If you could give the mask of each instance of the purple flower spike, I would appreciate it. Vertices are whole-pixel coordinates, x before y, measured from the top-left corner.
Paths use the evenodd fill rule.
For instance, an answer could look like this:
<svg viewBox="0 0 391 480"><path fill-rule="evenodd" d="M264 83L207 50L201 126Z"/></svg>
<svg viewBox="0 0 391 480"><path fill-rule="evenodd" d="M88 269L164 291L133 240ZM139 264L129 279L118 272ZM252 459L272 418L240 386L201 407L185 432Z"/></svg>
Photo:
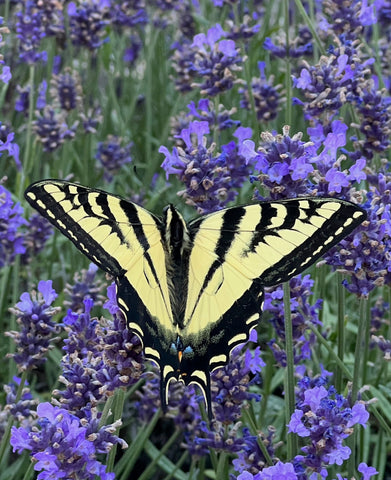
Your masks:
<svg viewBox="0 0 391 480"><path fill-rule="evenodd" d="M131 151L133 144L132 142L122 146L122 138L110 135L105 142L99 142L96 155L96 158L103 168L104 177L107 182L111 182L114 176L120 169L124 165L132 161L131 155Z"/></svg>
<svg viewBox="0 0 391 480"><path fill-rule="evenodd" d="M22 216L23 212L23 208L18 203L14 204L12 200L11 194L4 186L0 184L0 268L12 263L17 255L25 253L24 239L19 230L21 226L27 223Z"/></svg>
<svg viewBox="0 0 391 480"><path fill-rule="evenodd" d="M343 444L344 440L352 433L354 425L360 424L364 426L369 417L362 402L357 403L351 408L348 399L337 393L333 386L328 386L327 372L323 372L322 376L313 379L304 376L299 382L296 394L297 400L296 409L289 423L289 431L297 434L305 440L306 444L302 449L305 455L298 455L294 460L306 470L307 475L318 473L322 475L322 472L327 465L340 465L351 456L351 449Z"/></svg>
<svg viewBox="0 0 391 480"><path fill-rule="evenodd" d="M187 91L195 88L199 89L201 94L211 97L231 89L236 82L237 84L236 72L240 71L243 60L239 53L239 49L236 46L234 40L224 38L227 34L218 23L217 25L209 29L207 33L201 33L194 36L192 43L184 41L181 45L177 44L173 59L175 69L177 74L176 85L179 90L183 91Z"/></svg>
<svg viewBox="0 0 391 480"><path fill-rule="evenodd" d="M93 2L83 1L76 6L75 2L70 2L68 5L68 12L70 27L70 34L73 45L87 48L92 51L99 49L102 44L109 40L105 36L105 28L108 23L104 18L109 9L98 2Z"/></svg>
<svg viewBox="0 0 391 480"><path fill-rule="evenodd" d="M48 351L53 348L53 342L59 339L52 336L57 333L59 329L56 323L53 322L52 318L61 308L50 306L57 296L57 294L52 287L52 280L39 282L38 287L38 295L35 291L31 294L26 292L21 295L20 300L11 311L18 317L17 322L21 328L19 332L14 331L5 333L15 340L16 346L16 353L7 355L13 358L17 364L20 371L36 368L46 361L46 356Z"/></svg>
<svg viewBox="0 0 391 480"><path fill-rule="evenodd" d="M199 213L207 213L220 209L235 198L238 188L248 179L253 163L252 158L244 158L241 149L246 136L251 134L251 129L239 129L235 134L239 139L238 146L234 141L222 146L221 154L215 154L215 144L208 145L208 140L206 136L209 132L209 122L196 120L189 123L188 128L183 129L177 137L182 141L183 147L174 147L171 154L165 146L161 146L159 152L164 154L166 158L161 166L166 170L166 175L175 174L185 184L186 189L178 194L185 198L187 203L197 207Z"/></svg>
<svg viewBox="0 0 391 480"><path fill-rule="evenodd" d="M126 443L110 433L109 430L118 427L119 424L103 427L95 432L91 432L91 425L97 424L94 418L90 418L88 427L77 417L71 414L67 410L53 406L49 403L42 403L37 407L38 426L31 430L13 427L11 434L11 443L14 452L20 453L28 449L35 460L34 470L42 472L38 474L38 480L53 480L61 478L77 478L81 480L93 480L97 476L103 480L114 480L114 473L106 473L106 467L97 460L97 454L106 453L116 443L126 447ZM103 438L106 448L101 447Z"/></svg>

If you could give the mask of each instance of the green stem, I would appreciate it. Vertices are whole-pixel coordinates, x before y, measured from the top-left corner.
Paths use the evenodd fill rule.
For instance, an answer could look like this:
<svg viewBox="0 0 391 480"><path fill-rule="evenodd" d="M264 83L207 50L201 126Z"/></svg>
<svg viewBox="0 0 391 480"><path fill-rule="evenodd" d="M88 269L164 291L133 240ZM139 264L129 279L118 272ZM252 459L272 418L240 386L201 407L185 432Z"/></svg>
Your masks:
<svg viewBox="0 0 391 480"><path fill-rule="evenodd" d="M285 25L286 45L286 53L287 51L286 60L286 72L285 79L286 101L286 112L285 123L290 126L292 119L292 87L291 70L290 59L288 54L290 46L290 41L289 30L290 26L289 15L289 6L290 2L289 0L285 0L284 5L284 21Z"/></svg>
<svg viewBox="0 0 391 480"><path fill-rule="evenodd" d="M251 432L257 439L257 443L269 467L273 465L273 460L270 455L267 449L265 444L262 440L258 434L259 432L257 427L246 409L242 409L242 417L244 421L245 425L249 426Z"/></svg>
<svg viewBox="0 0 391 480"><path fill-rule="evenodd" d="M102 417L103 418L107 419L108 413L110 409L110 404L113 404L113 420L115 421L122 418L123 410L125 399L125 392L121 387L115 391L114 400L106 402L106 403ZM116 443L111 449L108 455L107 466L107 471L112 472L114 468L115 459L118 445ZM118 427L114 435L118 435L119 431ZM109 405L107 409L106 408L107 405Z"/></svg>
<svg viewBox="0 0 391 480"><path fill-rule="evenodd" d="M167 440L163 446L160 451L153 445L153 443L148 440L146 444L146 453L153 452L152 461L139 477L138 480L147 480L153 478L155 470L157 467L159 462L181 434L183 433L180 429L174 431L173 435Z"/></svg>
<svg viewBox="0 0 391 480"><path fill-rule="evenodd" d="M317 47L322 55L326 54L326 52L321 40L318 34L318 31L314 23L308 15L301 1L299 0L295 0L295 3L298 11L311 32L312 35L315 41Z"/></svg>
<svg viewBox="0 0 391 480"><path fill-rule="evenodd" d="M293 333L290 302L290 289L289 282L284 282L283 287L284 315L285 321L285 335L286 365L286 372L284 385L286 402L285 403L285 415L286 423L289 423L291 417L294 412L295 406L295 398L294 387L295 383L294 374L294 360L293 337ZM296 455L298 447L297 444L297 438L295 434L289 433L287 436L287 458L291 459Z"/></svg>
<svg viewBox="0 0 391 480"><path fill-rule="evenodd" d="M339 278L338 279L337 293L338 303L337 333L337 351L338 357L343 364L345 348L345 289L341 282L340 274L338 274ZM341 368L337 366L336 370L335 379L335 384L337 391L341 392L343 387L343 377Z"/></svg>
<svg viewBox="0 0 391 480"><path fill-rule="evenodd" d="M34 101L35 97L34 92L34 86L35 68L32 64L29 69L29 106L27 126L26 139L25 147L23 157L23 169L22 167L20 182L18 186L18 198L21 198L24 190L25 186L26 175L31 175L32 155L31 151L32 141L32 129L34 109Z"/></svg>
<svg viewBox="0 0 391 480"><path fill-rule="evenodd" d="M359 312L360 312L359 319L355 350L355 359L354 363L353 376L351 398L351 403L353 406L357 399L359 389L362 384L361 380L363 375L362 368L363 362L362 362L365 351L365 343L367 339L365 337L367 318L366 311L367 313L367 301L364 297L360 297Z"/></svg>
<svg viewBox="0 0 391 480"><path fill-rule="evenodd" d="M128 450L117 465L116 472L118 479L126 479L131 478L130 474L134 466L146 444L154 429L161 415L161 409L159 408L155 413L149 423L144 426L146 427L140 430L137 435L134 439Z"/></svg>

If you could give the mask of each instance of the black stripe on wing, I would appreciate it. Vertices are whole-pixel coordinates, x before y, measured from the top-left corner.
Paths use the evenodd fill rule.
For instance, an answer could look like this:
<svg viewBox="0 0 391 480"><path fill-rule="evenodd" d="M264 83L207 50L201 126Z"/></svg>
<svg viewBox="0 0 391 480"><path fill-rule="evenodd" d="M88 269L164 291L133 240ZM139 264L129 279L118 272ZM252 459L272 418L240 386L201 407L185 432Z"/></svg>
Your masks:
<svg viewBox="0 0 391 480"><path fill-rule="evenodd" d="M201 297L207 288L214 274L224 261L227 253L237 233L238 226L242 218L245 214L245 208L237 207L238 208L227 209L223 216L223 221L219 238L213 253L216 257L209 269L199 293L192 312L191 313L192 317ZM192 223L191 228L191 236L193 241L199 223L202 223L202 217L199 222Z"/></svg>
<svg viewBox="0 0 391 480"><path fill-rule="evenodd" d="M279 228L270 228L262 231L262 226L257 227L249 249L253 251L264 240L266 235L270 236L281 237L281 232L295 231L295 222L300 221L304 225L313 225L314 219L324 220L324 212L327 207L328 202L338 204L338 209L327 218L321 226L303 242L298 245L287 255L282 256L280 260L269 268L259 277L263 286L273 286L279 283L286 282L294 276L299 274L312 265L331 248L338 243L366 219L366 211L350 202L332 199L302 199L282 201L287 210L287 214L283 223ZM274 213L272 204L262 203L262 216L272 219ZM300 228L296 231L301 232Z"/></svg>

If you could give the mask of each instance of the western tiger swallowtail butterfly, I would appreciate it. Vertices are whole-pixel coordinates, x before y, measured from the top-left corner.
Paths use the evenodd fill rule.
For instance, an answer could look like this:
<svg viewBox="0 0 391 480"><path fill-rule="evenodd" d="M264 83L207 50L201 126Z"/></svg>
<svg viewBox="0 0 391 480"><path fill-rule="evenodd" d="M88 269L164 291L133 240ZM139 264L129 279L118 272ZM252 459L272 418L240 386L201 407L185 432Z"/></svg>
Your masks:
<svg viewBox="0 0 391 480"><path fill-rule="evenodd" d="M365 210L351 203L338 199L313 197L264 202L224 209L198 218L188 223L173 205L165 207L162 219L134 203L103 191L63 181L45 180L31 185L25 192L26 200L75 244L78 249L103 270L115 278L118 304L127 321L127 326L141 339L146 357L159 365L161 373L161 398L163 409L167 406L169 382L173 379L180 379L186 384L196 383L200 388L211 416L210 372L228 362L230 353L234 347L248 340L251 329L257 326L261 312L264 288L285 282L311 265L329 249L342 239L366 218Z"/></svg>

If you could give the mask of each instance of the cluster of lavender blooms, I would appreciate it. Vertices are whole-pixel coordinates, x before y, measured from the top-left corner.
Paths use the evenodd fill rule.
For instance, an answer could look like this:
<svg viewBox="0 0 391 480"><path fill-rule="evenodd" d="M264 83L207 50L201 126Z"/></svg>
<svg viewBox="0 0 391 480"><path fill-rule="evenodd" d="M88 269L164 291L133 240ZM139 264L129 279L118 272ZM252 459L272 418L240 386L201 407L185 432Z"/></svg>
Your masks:
<svg viewBox="0 0 391 480"><path fill-rule="evenodd" d="M123 165L131 162L131 150L133 143L131 142L121 147L122 139L113 135L109 135L106 141L98 143L96 158L102 167L104 178L107 182L111 182L114 176Z"/></svg>
<svg viewBox="0 0 391 480"><path fill-rule="evenodd" d="M184 183L186 189L177 193L185 199L186 203L197 208L200 214L209 213L222 208L235 198L237 191L243 184L250 173L251 163L246 161L240 151L242 144L253 134L250 128L238 127L233 134L239 140L221 146L221 152L215 152L216 146L208 137L210 130L208 121L202 121L194 120L176 136L181 141L183 146L174 147L171 153L164 145L159 150L166 157L161 167L166 171L167 180L169 175L174 174Z"/></svg>
<svg viewBox="0 0 391 480"><path fill-rule="evenodd" d="M47 360L47 352L55 347L52 343L60 339L52 336L59 333L59 328L52 318L60 309L51 305L58 295L52 287L52 281L40 281L38 285L38 293L34 292L30 295L27 291L21 295L20 300L11 311L17 316L17 322L20 327L19 331L6 332L14 341L16 345L16 352L7 356L14 359L20 371L36 368Z"/></svg>
<svg viewBox="0 0 391 480"><path fill-rule="evenodd" d="M59 380L66 385L63 391L54 390L52 403L42 403L37 406L37 420L32 420L34 403L28 391L24 390L19 400L12 396L12 388L8 389L7 408L18 419L22 426L12 428L11 441L14 451L30 450L32 456L36 461L34 467L36 471L44 470L38 475L39 479L70 477L77 473L80 479L92 480L97 475L107 480L115 478L113 473L106 473L106 467L97 460L97 454L106 453L117 443L126 449L126 442L114 434L121 425L120 419L104 427L100 424L102 413L97 407L110 397L117 388L124 388L135 383L142 373L141 347L139 339L126 329L115 300L114 285L108 288L108 300L104 306L113 314L113 319L99 322L90 315L99 286L94 283L95 267L81 275L88 283L84 284L80 281L70 290L72 294L69 303L77 306L81 290L85 292L84 310L77 313L69 310L61 325L54 323L52 318L61 308L50 306L57 297L50 281L38 283L39 295L24 293L13 311L17 316L21 328L19 332L8 332L16 344L16 353L11 356L21 371L40 367L47 359L47 354L53 343L60 339L52 335L59 333L60 327L68 334L63 346L64 356L61 363L62 373Z"/></svg>
<svg viewBox="0 0 391 480"><path fill-rule="evenodd" d="M227 33L222 28L220 24L209 29L206 34L202 33L195 35L192 42L189 41L182 44L176 44L173 59L173 65L175 69L177 78L176 83L177 88L182 92L190 91L195 88L200 91L201 95L212 97L223 92L231 89L237 81L237 72L241 72L241 66L243 59L238 48L237 48L234 40L230 39L226 39ZM201 79L200 84L196 81Z"/></svg>
<svg viewBox="0 0 391 480"><path fill-rule="evenodd" d="M300 437L308 439L307 443L301 450L306 455L297 455L294 461L297 471L303 470L306 474L316 472L325 477L324 467L328 465L342 465L343 461L350 457L351 451L349 447L343 444L344 439L351 435L353 426L359 424L365 427L369 416L364 403L358 402L351 407L349 400L336 392L334 387L328 385L327 376L332 375L325 370L321 376L313 379L305 376L299 381L296 396L296 408L289 423L289 432L295 433Z"/></svg>
<svg viewBox="0 0 391 480"><path fill-rule="evenodd" d="M297 401L295 410L288 425L289 431L306 440L306 445L301 449L304 455L297 455L289 462L284 463L279 461L273 466L266 466L264 457L261 453L254 437L245 432L243 436L248 448L243 448L234 462L235 469L239 471L238 480L257 480L283 478L287 478L291 480L304 480L310 478L316 478L318 473L322 479L328 476L327 467L334 464L341 465L351 454L350 448L344 444L344 440L352 434L353 426L359 424L365 428L369 415L363 402L357 402L351 407L348 399L337 393L332 385L329 385L330 372L323 371L321 376L313 378L303 375L298 384L296 395ZM358 469L367 479L378 473L373 467L368 467L365 463L361 463ZM272 431L265 442L268 447L268 451L271 457L274 453L273 436Z"/></svg>
<svg viewBox="0 0 391 480"><path fill-rule="evenodd" d="M391 341L380 334L380 336L378 333L383 326L387 325L388 321L387 318L389 314L390 308L389 303L385 302L381 297L377 299L375 306L371 308L371 347L380 349L380 351L384 354L384 358L388 361L391 357Z"/></svg>
<svg viewBox="0 0 391 480"><path fill-rule="evenodd" d="M35 460L34 470L42 472L37 475L38 480L46 480L58 478L76 478L86 480L94 480L97 474L102 480L115 480L115 474L106 472L106 468L95 455L105 453L116 443L121 443L125 448L127 443L112 434L118 426L118 422L99 430L99 436L94 433L92 426L95 422L91 419L83 423L77 416L71 414L68 410L57 407L46 402L38 404L36 425L29 431L22 427L13 427L11 441L14 452L22 453L23 450L31 451L31 456ZM92 442L91 437L95 437Z"/></svg>
<svg viewBox="0 0 391 480"><path fill-rule="evenodd" d="M12 195L4 186L0 184L0 269L6 265L10 265L15 261L16 256L20 255L23 264L27 264L42 250L53 231L49 223L40 214L33 214L27 222L23 215L24 210L18 201L16 204L12 199Z"/></svg>

